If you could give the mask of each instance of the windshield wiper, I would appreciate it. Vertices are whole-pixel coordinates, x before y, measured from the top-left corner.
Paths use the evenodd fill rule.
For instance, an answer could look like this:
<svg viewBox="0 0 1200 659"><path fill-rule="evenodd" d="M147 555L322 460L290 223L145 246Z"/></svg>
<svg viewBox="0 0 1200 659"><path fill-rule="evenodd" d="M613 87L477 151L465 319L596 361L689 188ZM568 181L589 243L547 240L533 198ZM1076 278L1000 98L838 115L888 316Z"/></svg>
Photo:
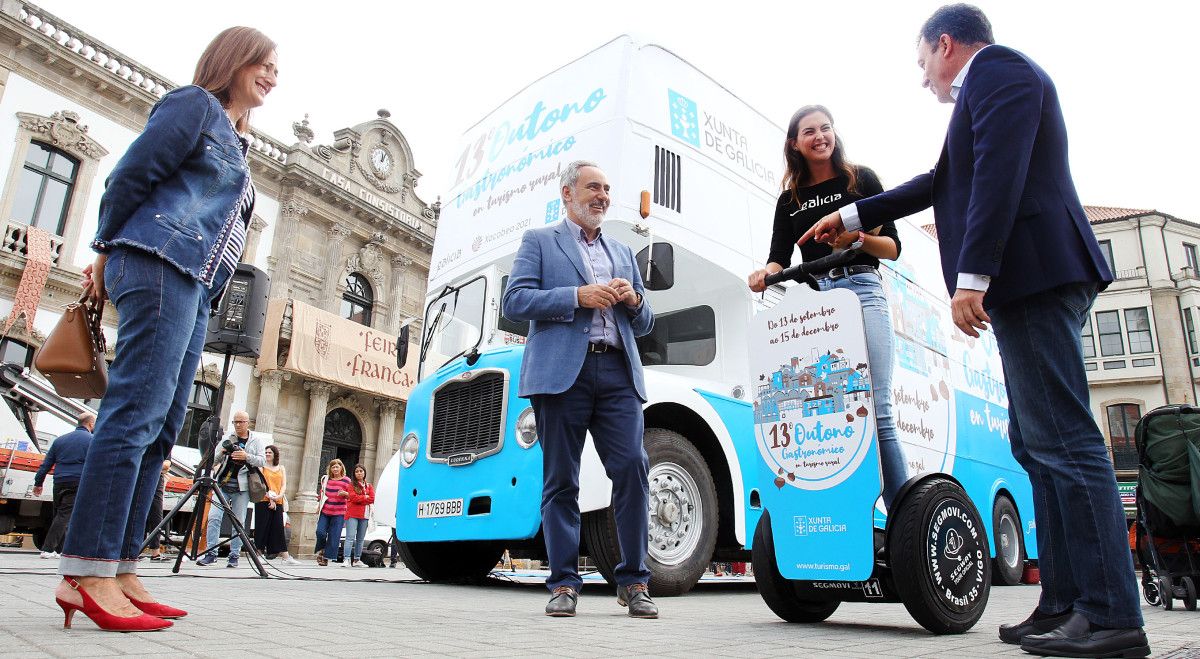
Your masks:
<svg viewBox="0 0 1200 659"><path fill-rule="evenodd" d="M439 311L430 325L426 334L426 340L421 349L420 360L420 365L424 366L427 353L431 345L434 334L446 310L447 302L443 302L440 307Z"/></svg>

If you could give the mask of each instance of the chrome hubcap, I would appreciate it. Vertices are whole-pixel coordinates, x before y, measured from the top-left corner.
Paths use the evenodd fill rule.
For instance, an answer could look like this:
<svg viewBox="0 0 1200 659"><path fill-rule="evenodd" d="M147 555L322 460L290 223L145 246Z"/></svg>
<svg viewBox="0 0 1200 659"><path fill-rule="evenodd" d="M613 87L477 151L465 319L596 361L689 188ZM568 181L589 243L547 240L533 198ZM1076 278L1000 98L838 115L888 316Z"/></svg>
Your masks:
<svg viewBox="0 0 1200 659"><path fill-rule="evenodd" d="M649 514L648 535L650 556L660 564L671 565L679 564L691 556L699 543L703 529L703 504L699 496L699 489L694 480L685 469L674 463L664 462L654 465L649 472Z"/></svg>

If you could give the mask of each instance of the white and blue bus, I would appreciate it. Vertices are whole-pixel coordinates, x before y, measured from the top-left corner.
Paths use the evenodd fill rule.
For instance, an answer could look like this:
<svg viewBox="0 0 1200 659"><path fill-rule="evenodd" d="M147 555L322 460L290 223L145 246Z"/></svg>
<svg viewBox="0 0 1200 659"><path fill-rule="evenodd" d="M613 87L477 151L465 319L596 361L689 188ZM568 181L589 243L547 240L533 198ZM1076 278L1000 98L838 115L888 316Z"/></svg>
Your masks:
<svg viewBox="0 0 1200 659"><path fill-rule="evenodd" d="M541 447L529 402L516 396L527 325L503 318L499 304L523 231L563 219L558 180L564 164L581 158L599 162L612 184L612 200L604 230L637 253L656 321L653 331L638 340L649 400L645 405L645 446L650 459L649 564L655 596L688 592L714 560L746 560L761 508L760 455L753 433L747 328L754 313L775 304L783 288L752 295L745 277L765 259L782 169L783 130L716 82L665 48L620 37L526 86L464 134L451 191L437 227L419 355L419 383L409 398L401 447L383 479L397 478L396 531L404 561L418 576L432 580L478 578L488 573L506 548L515 557L545 557L540 531ZM1005 391L992 337L971 344L955 333L937 265L935 238L914 225L901 224L904 256L884 272L898 334L894 402L910 473L943 472L960 481L984 516L1009 582L1019 578L1024 558L1036 558L1029 480L1008 452ZM580 476L584 552L607 579L620 559L610 510L611 485L589 440ZM639 213L644 190L650 199L648 216Z"/></svg>

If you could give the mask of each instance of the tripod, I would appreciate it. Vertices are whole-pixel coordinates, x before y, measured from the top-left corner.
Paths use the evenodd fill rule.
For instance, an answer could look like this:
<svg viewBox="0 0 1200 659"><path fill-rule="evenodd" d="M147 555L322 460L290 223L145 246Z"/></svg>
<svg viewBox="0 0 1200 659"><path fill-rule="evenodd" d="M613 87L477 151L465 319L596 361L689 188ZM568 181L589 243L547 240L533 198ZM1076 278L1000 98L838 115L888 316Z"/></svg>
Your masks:
<svg viewBox="0 0 1200 659"><path fill-rule="evenodd" d="M239 537L257 573L265 579L268 575L258 556L258 552L248 536L242 523L246 510L235 511L214 477L212 470L216 452L221 443L222 426L220 412L232 361L233 350L231 346L226 348L223 370L213 408L215 413L210 418L207 432L201 431L201 446L206 438L208 445L194 475L192 486L147 537L140 551L145 549L151 539L161 533L165 538L169 538L165 530L190 498L195 497L192 517L185 532L183 543L172 568L172 573L178 573L184 556L194 560L203 553L200 548L200 538L204 531L205 519L200 513L212 493L213 506L219 506L232 525L232 532ZM208 538L209 551L216 551L222 546L232 542L232 538L215 543L213 538ZM192 549L188 553L189 542Z"/></svg>

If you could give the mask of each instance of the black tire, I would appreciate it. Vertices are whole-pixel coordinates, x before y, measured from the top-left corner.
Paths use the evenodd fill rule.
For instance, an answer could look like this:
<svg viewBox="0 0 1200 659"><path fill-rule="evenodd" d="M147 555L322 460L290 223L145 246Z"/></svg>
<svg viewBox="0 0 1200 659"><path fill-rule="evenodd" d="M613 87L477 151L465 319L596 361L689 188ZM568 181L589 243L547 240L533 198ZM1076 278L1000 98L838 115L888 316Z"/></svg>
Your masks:
<svg viewBox="0 0 1200 659"><path fill-rule="evenodd" d="M1183 598L1185 609L1189 611L1195 611L1197 608L1197 589L1193 579L1189 576L1185 576L1181 578L1181 585L1184 590L1184 598Z"/></svg>
<svg viewBox="0 0 1200 659"><path fill-rule="evenodd" d="M646 564L652 574L649 585L650 593L658 598L681 595L692 589L709 566L716 543L718 519L718 499L710 470L699 451L683 435L660 428L647 428L644 435L644 446L649 458L650 472L650 538ZM582 535L590 558L610 585L615 585L614 572L621 559L611 507L585 514L582 520Z"/></svg>
<svg viewBox="0 0 1200 659"><path fill-rule="evenodd" d="M763 512L755 531L752 546L752 562L755 582L759 593L769 608L782 619L791 623L820 623L833 614L840 605L840 601L819 601L805 600L798 597L793 583L782 576L778 570L768 512Z"/></svg>
<svg viewBox="0 0 1200 659"><path fill-rule="evenodd" d="M491 572L503 553L503 546L493 542L465 541L463 542L398 542L398 553L400 560L418 577L424 580L437 583L450 582L479 583Z"/></svg>
<svg viewBox="0 0 1200 659"><path fill-rule="evenodd" d="M1159 606L1162 601L1162 597L1157 580L1150 580L1143 583L1142 587L1143 591L1143 595L1148 605L1153 606Z"/></svg>
<svg viewBox="0 0 1200 659"><path fill-rule="evenodd" d="M897 505L894 519L889 521L888 538L893 578L899 595L909 613L923 627L936 634L963 633L975 625L985 609L990 591L991 571L987 536L981 518L970 500L958 485L944 478L932 477L915 485Z"/></svg>
<svg viewBox="0 0 1200 659"><path fill-rule="evenodd" d="M1168 611L1173 610L1174 606L1173 600L1174 596L1173 584L1170 576L1162 576L1157 579L1161 596L1163 609Z"/></svg>
<svg viewBox="0 0 1200 659"><path fill-rule="evenodd" d="M1019 515L1011 500L1002 495L996 498L992 513L993 543L996 555L992 562L992 584L999 586L1012 586L1021 584L1026 556L1023 541L1022 527Z"/></svg>
<svg viewBox="0 0 1200 659"><path fill-rule="evenodd" d="M382 567L386 561L387 553L387 544L385 541L375 540L368 544L364 549L362 556L362 561L370 567Z"/></svg>

